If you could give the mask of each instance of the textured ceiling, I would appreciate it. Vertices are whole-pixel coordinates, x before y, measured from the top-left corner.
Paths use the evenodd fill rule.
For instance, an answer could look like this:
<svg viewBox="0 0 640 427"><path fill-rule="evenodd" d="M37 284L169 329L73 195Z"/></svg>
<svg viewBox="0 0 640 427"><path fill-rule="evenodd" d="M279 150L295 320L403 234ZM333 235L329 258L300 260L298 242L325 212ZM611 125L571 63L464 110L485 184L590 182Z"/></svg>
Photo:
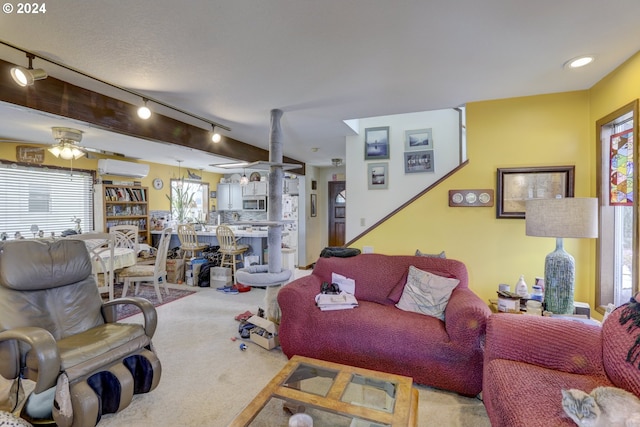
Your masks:
<svg viewBox="0 0 640 427"><path fill-rule="evenodd" d="M268 150L270 109L283 109L284 155L315 165L328 166L332 157L344 157L345 136L352 132L342 120L455 107L473 101L587 89L640 49L640 0L451 0L447 1L321 0L191 0L183 3L174 0L66 1L46 2L46 13L28 15L13 13L0 15L0 39L43 55L113 83L140 92L232 128L227 136ZM178 158L194 162L188 167L205 167L216 160L184 149L151 150L148 142L133 141L86 128L83 144L98 148L108 140L108 150L169 164ZM51 143L49 117L6 113L0 104L0 137ZM138 100L36 60L34 66L45 68L52 76L134 103ZM582 54L594 54L597 60L590 66L571 72L561 66L569 59ZM0 46L0 58L26 66L25 54ZM180 119L207 129L205 124L176 115ZM55 120L56 125L73 125Z"/></svg>

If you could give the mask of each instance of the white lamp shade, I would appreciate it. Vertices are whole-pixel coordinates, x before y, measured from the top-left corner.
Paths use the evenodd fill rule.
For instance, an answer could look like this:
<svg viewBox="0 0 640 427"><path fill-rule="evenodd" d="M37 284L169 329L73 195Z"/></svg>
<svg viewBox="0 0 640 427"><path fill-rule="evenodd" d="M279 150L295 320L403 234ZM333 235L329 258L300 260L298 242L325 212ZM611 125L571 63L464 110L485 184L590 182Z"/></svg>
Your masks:
<svg viewBox="0 0 640 427"><path fill-rule="evenodd" d="M598 198L559 198L557 199L531 199L526 201L526 235L531 236L563 238L598 238Z"/></svg>

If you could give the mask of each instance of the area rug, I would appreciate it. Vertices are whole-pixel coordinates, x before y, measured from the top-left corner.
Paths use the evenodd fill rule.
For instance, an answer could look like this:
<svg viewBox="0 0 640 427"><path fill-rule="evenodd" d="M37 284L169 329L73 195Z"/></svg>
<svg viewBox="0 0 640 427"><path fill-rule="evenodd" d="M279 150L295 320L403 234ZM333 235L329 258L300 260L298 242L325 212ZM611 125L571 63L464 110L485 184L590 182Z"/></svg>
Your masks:
<svg viewBox="0 0 640 427"><path fill-rule="evenodd" d="M168 288L168 296L161 287L162 297L163 301L159 303L155 290L153 286L140 285L139 292L136 296L144 298L148 300L156 307L166 304L196 293L196 291L185 289ZM139 313L141 311L134 305L128 304L126 305L122 305L117 308L118 312L117 319L120 320ZM122 295L123 285L121 284L114 284L114 294L116 298L120 297ZM103 293L102 297L104 301L108 301L108 293ZM127 296L133 296L133 290L129 289Z"/></svg>

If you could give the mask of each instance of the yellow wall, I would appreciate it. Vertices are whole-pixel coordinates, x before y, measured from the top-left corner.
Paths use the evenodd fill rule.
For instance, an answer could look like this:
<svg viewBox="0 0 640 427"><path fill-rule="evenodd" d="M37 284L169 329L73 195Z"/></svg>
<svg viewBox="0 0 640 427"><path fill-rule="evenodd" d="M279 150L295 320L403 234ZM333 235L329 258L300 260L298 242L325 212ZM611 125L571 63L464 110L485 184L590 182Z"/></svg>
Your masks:
<svg viewBox="0 0 640 427"><path fill-rule="evenodd" d="M525 222L521 219L496 219L496 208L449 208L447 192L451 189L496 189L496 168L575 165L576 178L575 193L577 197L595 196L590 183L596 179L591 166L594 157L589 131L589 97L587 91L564 93L471 103L467 105L467 139L469 164L434 190L417 200L374 231L355 242L354 247L373 246L376 252L390 254L413 254L416 249L429 253L438 253L444 249L448 257L463 261L469 270L470 286L482 299L495 298L498 283L507 283L513 287L522 273L528 284L532 285L536 276L544 276L544 258L555 246L555 239L525 236ZM566 239L564 248L576 258L576 300L594 303L592 287L585 284L594 282L595 240Z"/></svg>
<svg viewBox="0 0 640 427"><path fill-rule="evenodd" d="M612 112L621 107L640 97L640 52L638 52L619 67L600 81L589 90L591 111L590 118L590 128L595 142L595 122Z"/></svg>
<svg viewBox="0 0 640 427"><path fill-rule="evenodd" d="M392 254L408 254L418 248L425 252L436 253L445 249L448 256L464 261L469 270L471 288L483 298L494 298L498 282L513 285L523 273L530 286L536 276L543 276L544 258L554 247L554 240L525 236L524 220L495 219L495 208L448 208L448 189L496 188L496 168L504 167L563 165L576 165L575 196L580 197L596 197L596 121L640 97L640 51L588 90L584 91L471 103L467 105L467 137L469 165L368 235L355 242L354 247L373 246L377 252ZM587 302L594 308L596 288L596 239L565 239L565 248L576 258L576 300Z"/></svg>
<svg viewBox="0 0 640 427"><path fill-rule="evenodd" d="M182 176L187 178L187 171L184 167L179 171L179 167L140 161L136 163L147 163L150 167L149 173L147 177L140 179L142 186L149 187L149 210L170 210L170 203L166 196L170 193L170 179ZM70 161L57 158L45 150L45 159L43 164L68 168L73 166L74 169L97 170L97 159L89 159L85 157L73 161L73 165ZM11 161L16 161L16 146L21 145L34 145L25 143L0 143L0 159ZM215 191L222 175L217 173L204 172L193 170L191 171L202 177L203 183L209 183L210 191ZM156 178L162 178L164 185L160 191L153 188L152 181ZM114 177L104 176L103 179L111 179L123 181L128 180L135 180L131 178ZM210 199L210 207L215 206L215 199Z"/></svg>

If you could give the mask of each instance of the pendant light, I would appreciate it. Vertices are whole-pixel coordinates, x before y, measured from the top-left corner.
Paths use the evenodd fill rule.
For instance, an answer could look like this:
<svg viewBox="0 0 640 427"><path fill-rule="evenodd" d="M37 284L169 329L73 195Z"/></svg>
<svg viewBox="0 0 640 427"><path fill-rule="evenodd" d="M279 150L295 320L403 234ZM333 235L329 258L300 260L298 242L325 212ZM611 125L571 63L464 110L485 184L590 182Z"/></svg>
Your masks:
<svg viewBox="0 0 640 427"><path fill-rule="evenodd" d="M249 182L249 180L247 176L246 175L245 170L243 170L243 175L240 180L240 185L242 186L246 186Z"/></svg>

